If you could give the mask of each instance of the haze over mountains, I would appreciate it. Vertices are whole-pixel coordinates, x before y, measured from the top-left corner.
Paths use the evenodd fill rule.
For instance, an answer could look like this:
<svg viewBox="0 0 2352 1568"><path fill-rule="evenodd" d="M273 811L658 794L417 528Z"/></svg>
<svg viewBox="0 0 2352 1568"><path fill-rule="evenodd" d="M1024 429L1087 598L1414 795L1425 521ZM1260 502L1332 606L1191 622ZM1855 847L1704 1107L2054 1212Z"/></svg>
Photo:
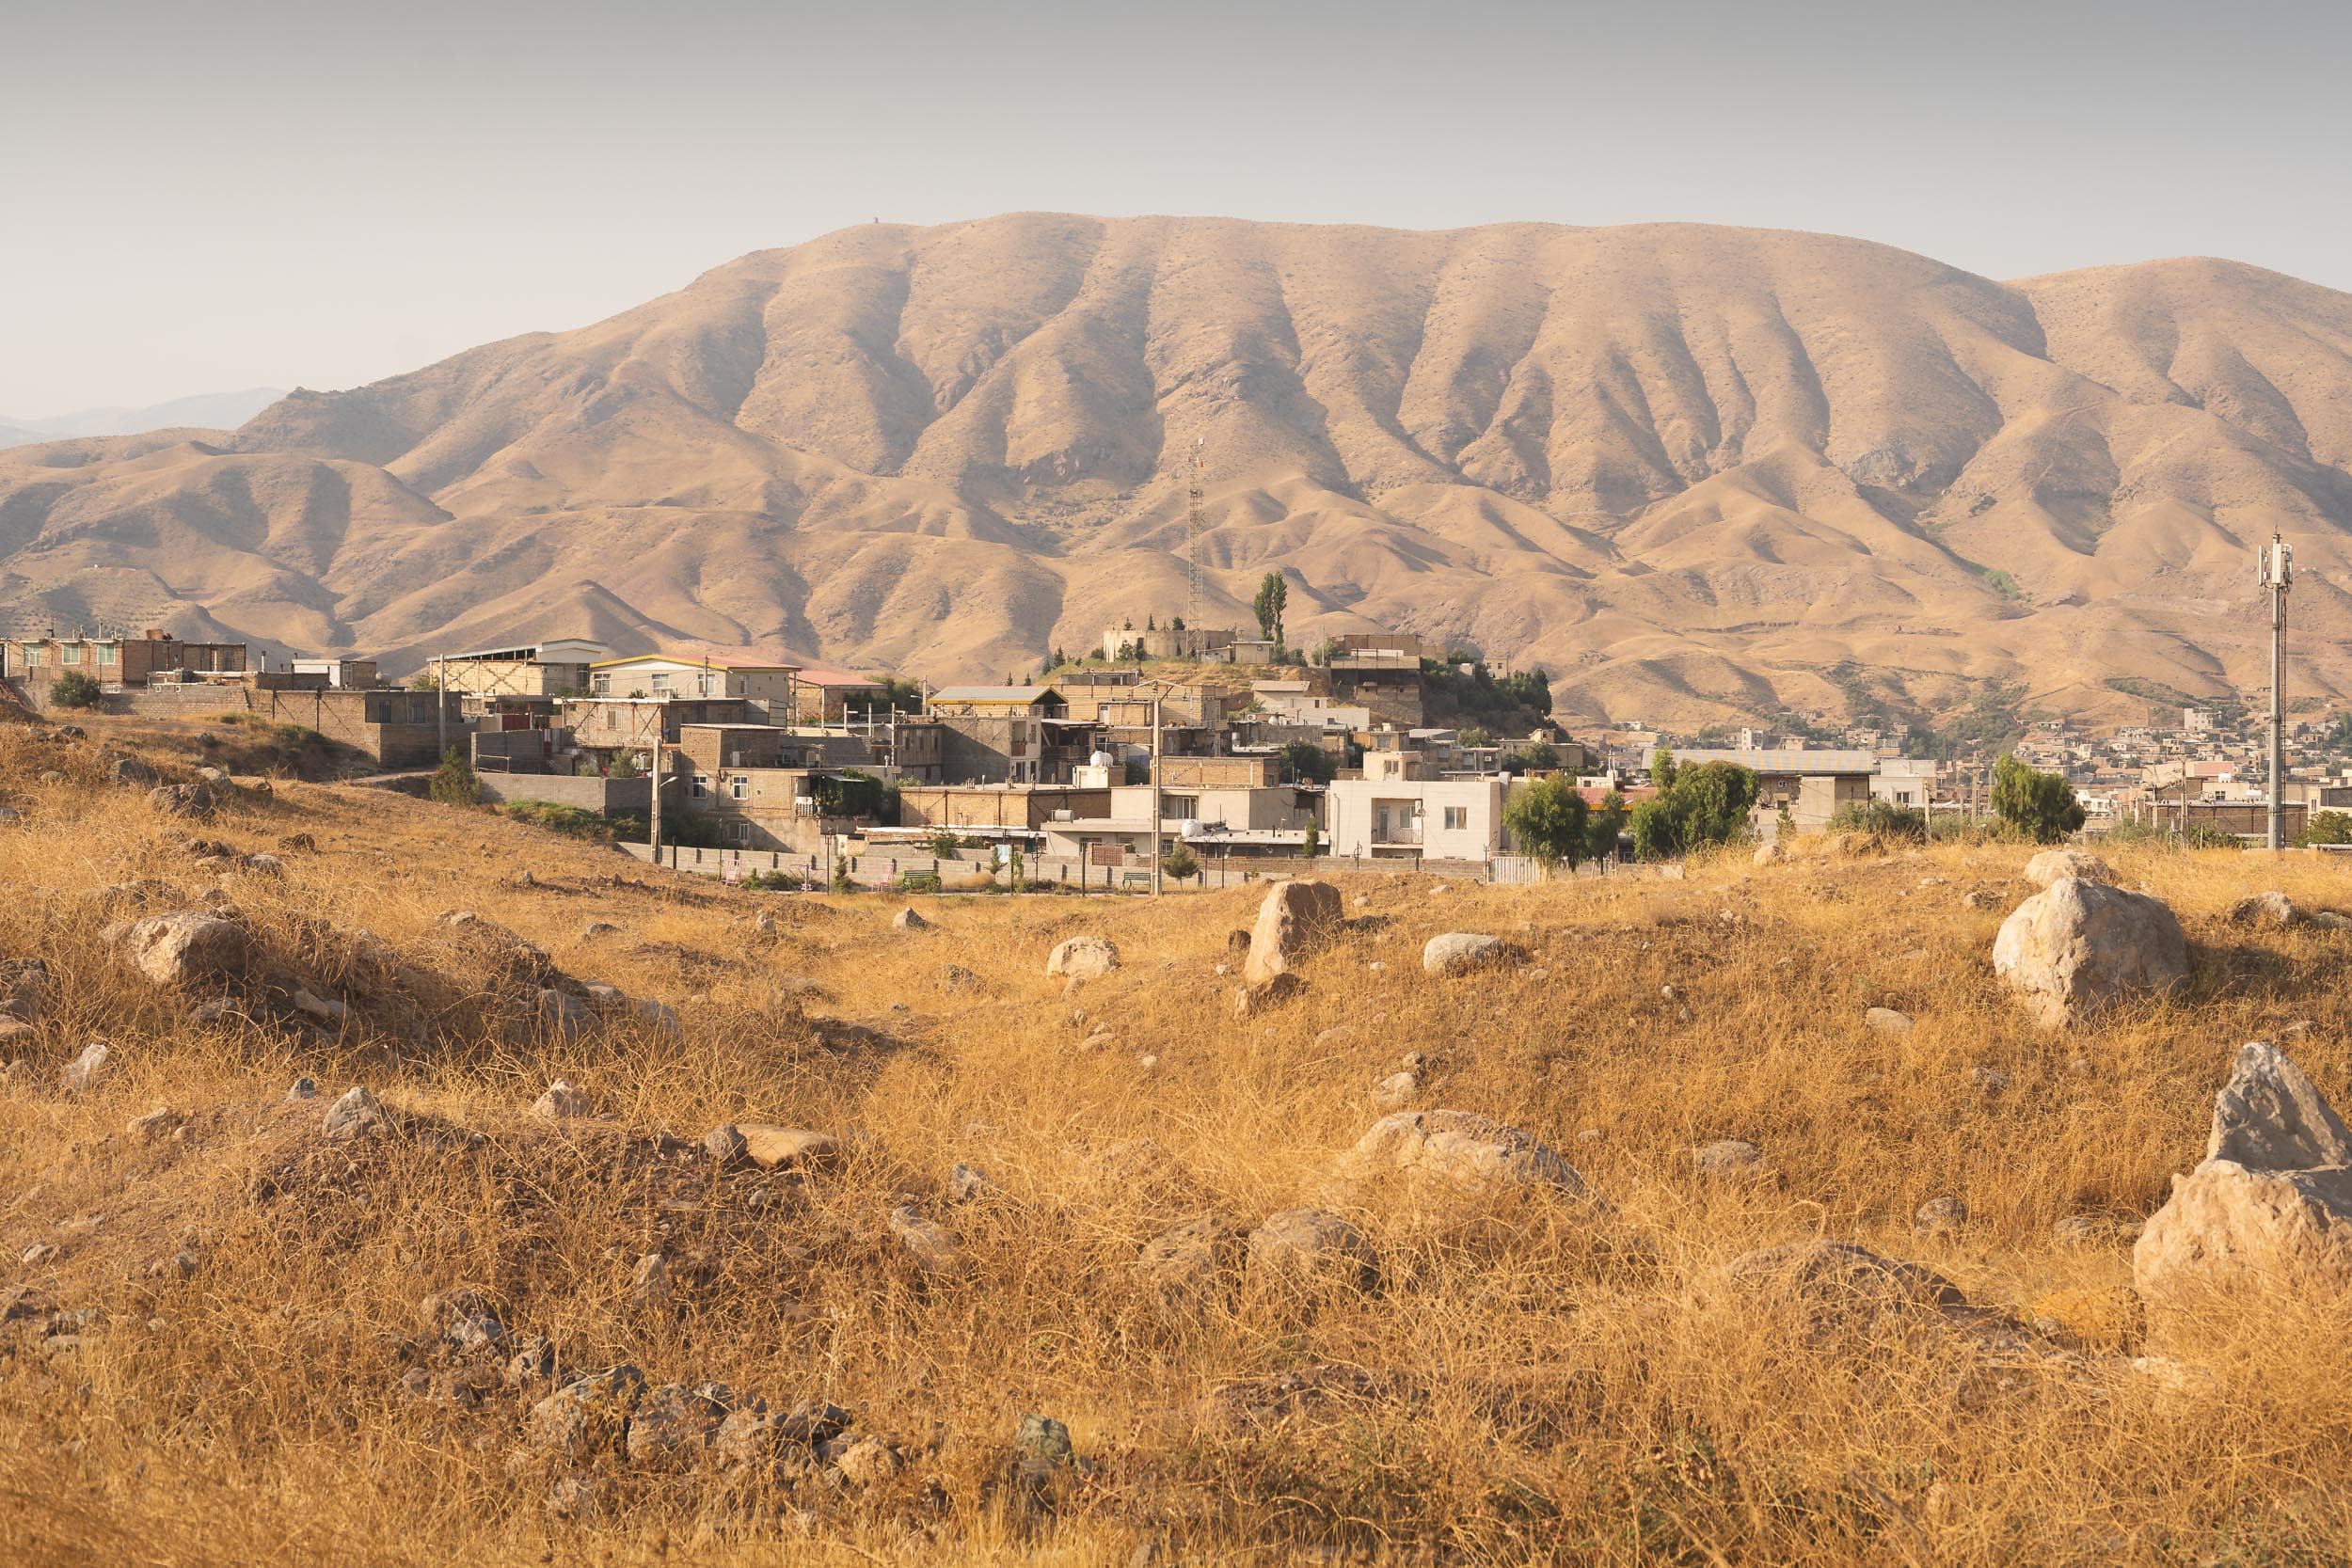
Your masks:
<svg viewBox="0 0 2352 1568"><path fill-rule="evenodd" d="M1289 573L1292 641L1370 624L1470 641L1498 661L1548 667L1562 714L1688 724L1877 697L1935 710L2004 681L2053 711L2137 712L2146 693L2263 687L2267 630L2253 591L2253 546L2279 528L2296 545L2296 691L2338 696L2352 624L2342 585L2352 510L2352 296L2228 261L2168 261L1997 283L1900 250L1833 236L1674 225L1587 230L1519 223L1438 233L1202 220L1023 214L928 229L873 224L722 265L677 293L582 330L515 338L347 393L294 392L234 431L74 439L0 453L0 618L138 621L243 634L276 650L358 647L401 669L437 649L572 632L640 648L671 638L781 644L839 663L989 679L1097 641L1104 622L1186 613L1184 483L1197 442L1207 497L1208 624L1238 624L1264 570Z"/></svg>
<svg viewBox="0 0 2352 1568"><path fill-rule="evenodd" d="M128 435L175 428L231 428L242 423L285 395L282 388L251 388L230 392L195 395L140 408L112 407L86 409L61 416L33 417L0 415L0 448L73 436Z"/></svg>

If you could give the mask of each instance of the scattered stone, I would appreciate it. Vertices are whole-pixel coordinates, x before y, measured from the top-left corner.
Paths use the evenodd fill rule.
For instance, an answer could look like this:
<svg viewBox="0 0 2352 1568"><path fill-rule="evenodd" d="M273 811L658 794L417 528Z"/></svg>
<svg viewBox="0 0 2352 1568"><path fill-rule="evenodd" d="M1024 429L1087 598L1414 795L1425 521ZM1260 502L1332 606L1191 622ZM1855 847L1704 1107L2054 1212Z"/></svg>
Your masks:
<svg viewBox="0 0 2352 1568"><path fill-rule="evenodd" d="M2066 1027L2109 1001L2136 995L2168 993L2185 981L2189 965L2185 936L2171 911L2156 897L2069 877L2025 901L2003 923L1992 950L1995 973L2026 1001L2041 1027Z"/></svg>
<svg viewBox="0 0 2352 1568"><path fill-rule="evenodd" d="M896 1449L878 1437L868 1436L852 1440L837 1439L823 1446L823 1456L848 1483L863 1488L878 1485L897 1477L904 1468L905 1461Z"/></svg>
<svg viewBox="0 0 2352 1568"><path fill-rule="evenodd" d="M109 1047L103 1041L92 1041L62 1070L61 1077L65 1088L73 1091L87 1090L96 1083L110 1054Z"/></svg>
<svg viewBox="0 0 2352 1568"><path fill-rule="evenodd" d="M753 925L755 931L760 934L776 934L780 929L780 924L772 911L762 911L754 918Z"/></svg>
<svg viewBox="0 0 2352 1568"><path fill-rule="evenodd" d="M2028 860L2022 873L2023 879L2039 888L2047 889L2058 881L2070 879L2087 882L2112 885L2116 879L2113 871L2100 857L2079 849L2055 848L2039 852Z"/></svg>
<svg viewBox="0 0 2352 1568"><path fill-rule="evenodd" d="M1995 1067L1979 1064L1969 1067L1968 1073L1971 1083L1987 1095L1996 1095L2007 1090L2013 1081L2009 1073Z"/></svg>
<svg viewBox="0 0 2352 1568"><path fill-rule="evenodd" d="M1500 938L1491 935L1454 932L1432 937L1424 946L1422 959L1424 973L1436 976L1454 976L1507 961L1516 952Z"/></svg>
<svg viewBox="0 0 2352 1568"><path fill-rule="evenodd" d="M2103 1243L2115 1234L2115 1226L2093 1215L2070 1215L2054 1222L2051 1232L2053 1244L2063 1249L2074 1250L2087 1249Z"/></svg>
<svg viewBox="0 0 2352 1568"><path fill-rule="evenodd" d="M657 1000L649 998L637 998L628 1002L627 1006L631 1016L660 1033L673 1035L680 1031L680 1019L675 1009Z"/></svg>
<svg viewBox="0 0 2352 1568"><path fill-rule="evenodd" d="M485 1352L501 1342L505 1336L504 1326L496 1316L485 1311L462 1314L450 1325L446 1337L459 1353L469 1354Z"/></svg>
<svg viewBox="0 0 2352 1568"><path fill-rule="evenodd" d="M1224 1289L1243 1257L1244 1238L1239 1231L1214 1214L1204 1214L1176 1225L1145 1243L1140 1251L1136 1270L1168 1306L1193 1306L1202 1304Z"/></svg>
<svg viewBox="0 0 2352 1568"><path fill-rule="evenodd" d="M2330 910L2314 911L2310 917L2311 923L2322 929L2340 933L2352 929L2352 914Z"/></svg>
<svg viewBox="0 0 2352 1568"><path fill-rule="evenodd" d="M2300 914L2291 898L2282 893L2269 890L2238 899L2229 911L2228 917L2233 924L2284 928L2296 923Z"/></svg>
<svg viewBox="0 0 2352 1568"><path fill-rule="evenodd" d="M133 786L146 786L154 784L159 777L153 768L138 759L125 756L115 758L108 770L108 776L117 785Z"/></svg>
<svg viewBox="0 0 2352 1568"><path fill-rule="evenodd" d="M511 1388L519 1388L552 1380L557 1369L557 1355L553 1341L539 1336L529 1336L518 1341L516 1351L506 1363L501 1376L505 1386Z"/></svg>
<svg viewBox="0 0 2352 1568"><path fill-rule="evenodd" d="M559 1079L552 1083L532 1107L532 1114L539 1118L551 1121L590 1117L596 1113L587 1096L564 1080Z"/></svg>
<svg viewBox="0 0 2352 1568"><path fill-rule="evenodd" d="M947 1190L950 1200L959 1203L975 1201L995 1192L995 1183L982 1171L969 1164L958 1163L951 1170L947 1184Z"/></svg>
<svg viewBox="0 0 2352 1568"><path fill-rule="evenodd" d="M145 917L131 924L122 938L123 951L140 974L156 986L177 986L244 973L251 958L251 941L243 927L209 912L185 911Z"/></svg>
<svg viewBox="0 0 2352 1568"><path fill-rule="evenodd" d="M944 989L960 991L970 991L981 989L983 982L976 972L960 964L948 963L941 966L937 973L937 981Z"/></svg>
<svg viewBox="0 0 2352 1568"><path fill-rule="evenodd" d="M616 924L601 920L589 920L581 928L579 939L582 942L592 942L623 933L623 927Z"/></svg>
<svg viewBox="0 0 2352 1568"><path fill-rule="evenodd" d="M1352 1024L1342 1023L1323 1030L1314 1037L1312 1043L1318 1050L1334 1050L1352 1043L1357 1032Z"/></svg>
<svg viewBox="0 0 2352 1568"><path fill-rule="evenodd" d="M629 1417L644 1397L645 1383L642 1372L633 1366L625 1365L575 1379L533 1406L526 1433L530 1448L543 1454L593 1454L611 1451L620 1445Z"/></svg>
<svg viewBox="0 0 2352 1568"><path fill-rule="evenodd" d="M838 1142L833 1135L806 1129L763 1124L740 1124L737 1130L750 1159L763 1168L803 1172L830 1161L838 1151Z"/></svg>
<svg viewBox="0 0 2352 1568"><path fill-rule="evenodd" d="M592 1028L596 1021L596 1012L585 1000L556 989L548 988L538 990L536 1001L536 1010L542 1027L553 1040L564 1043L576 1041Z"/></svg>
<svg viewBox="0 0 2352 1568"><path fill-rule="evenodd" d="M322 1127L323 1134L330 1140L346 1140L361 1136L381 1129L384 1123L383 1110L378 1101L364 1085L355 1085L330 1105L325 1115Z"/></svg>
<svg viewBox="0 0 2352 1568"><path fill-rule="evenodd" d="M1726 1268L1725 1279L1753 1298L1784 1298L1803 1304L1817 1322L1844 1318L1872 1319L1889 1310L1965 1308L1965 1296L1951 1281L1917 1264L1887 1259L1852 1243L1816 1240L1775 1246L1745 1254Z"/></svg>
<svg viewBox="0 0 2352 1568"><path fill-rule="evenodd" d="M1230 953L1237 957L1246 957L1252 944L1253 935L1249 929L1236 928L1229 932L1226 945Z"/></svg>
<svg viewBox="0 0 2352 1568"><path fill-rule="evenodd" d="M930 928L933 924L910 906L901 910L893 917L892 926L899 931L914 931Z"/></svg>
<svg viewBox="0 0 2352 1568"><path fill-rule="evenodd" d="M1768 867L1788 859L1788 851L1775 840L1770 840L1759 845L1752 856L1752 864L1758 868Z"/></svg>
<svg viewBox="0 0 2352 1568"><path fill-rule="evenodd" d="M671 1294L672 1283L665 1257L658 1252L643 1255L638 1260L632 1273L631 1291L633 1297L643 1305L657 1306L666 1302Z"/></svg>
<svg viewBox="0 0 2352 1568"><path fill-rule="evenodd" d="M21 1261L26 1267L37 1267L44 1265L56 1258L60 1249L54 1243L34 1243L22 1254Z"/></svg>
<svg viewBox="0 0 2352 1568"><path fill-rule="evenodd" d="M1753 1144L1742 1140L1725 1139L1711 1142L1693 1150L1692 1157L1694 1169L1702 1176L1723 1179L1753 1179L1765 1173L1765 1164L1760 1149Z"/></svg>
<svg viewBox="0 0 2352 1568"><path fill-rule="evenodd" d="M1399 1111L1378 1120L1339 1163L1343 1180L1366 1180L1390 1174L1467 1187L1518 1188L1556 1188L1576 1196L1589 1196L1585 1181L1565 1160L1528 1133L1478 1114L1454 1110Z"/></svg>
<svg viewBox="0 0 2352 1568"><path fill-rule="evenodd" d="M264 852L257 852L243 857L242 866L247 873L262 876L278 876L282 874L283 863L277 856Z"/></svg>
<svg viewBox="0 0 2352 1568"><path fill-rule="evenodd" d="M966 1262L954 1238L939 1225L924 1216L914 1205L900 1205L888 1217L888 1230L913 1257L925 1274L935 1276L948 1276L962 1273Z"/></svg>
<svg viewBox="0 0 2352 1568"><path fill-rule="evenodd" d="M1947 1239L1957 1234L1969 1219L1967 1204L1958 1196L1943 1196L1928 1199L1915 1211L1913 1225L1913 1234L1922 1239Z"/></svg>
<svg viewBox="0 0 2352 1568"><path fill-rule="evenodd" d="M1084 936L1067 939L1052 950L1046 971L1048 977L1066 977L1073 980L1098 978L1120 968L1120 957L1116 944L1101 937Z"/></svg>
<svg viewBox="0 0 2352 1568"><path fill-rule="evenodd" d="M339 1000L321 999L306 990L297 989L293 997L293 1006L298 1011L327 1024L340 1024L347 1015L347 1006Z"/></svg>
<svg viewBox="0 0 2352 1568"><path fill-rule="evenodd" d="M1865 1021L1867 1027L1877 1033L1893 1036L1903 1036L1912 1033L1915 1027L1913 1019L1900 1011L1883 1006L1871 1006L1866 1010Z"/></svg>
<svg viewBox="0 0 2352 1568"><path fill-rule="evenodd" d="M131 1121L126 1128L127 1134L141 1141L151 1141L167 1132L173 1124L174 1116L168 1105L155 1109Z"/></svg>
<svg viewBox="0 0 2352 1568"><path fill-rule="evenodd" d="M1243 967L1243 978L1251 988L1263 988L1295 969L1299 962L1339 928L1344 917L1342 895L1333 884L1312 879L1295 879L1275 883L1262 902Z"/></svg>
<svg viewBox="0 0 2352 1568"><path fill-rule="evenodd" d="M1368 1237L1352 1222L1327 1211L1310 1208L1286 1211L1271 1215L1247 1238L1247 1259L1250 1280L1263 1287L1297 1291L1340 1285L1367 1291L1378 1282L1378 1255Z"/></svg>
<svg viewBox="0 0 2352 1568"><path fill-rule="evenodd" d="M1402 1070L1387 1076L1375 1086L1375 1101L1376 1106L1385 1111L1392 1111L1406 1105L1419 1091L1420 1084L1418 1076L1410 1070Z"/></svg>
<svg viewBox="0 0 2352 1568"><path fill-rule="evenodd" d="M318 1090L314 1080L308 1076L299 1076L294 1082L285 1097L288 1101L307 1101L316 1097Z"/></svg>
<svg viewBox="0 0 2352 1568"><path fill-rule="evenodd" d="M1244 1021L1284 1005L1304 994L1307 989L1306 982L1296 974L1285 971L1273 974L1263 985L1234 987L1231 998L1232 1015L1237 1021Z"/></svg>
<svg viewBox="0 0 2352 1568"><path fill-rule="evenodd" d="M2242 1312L2273 1291L2333 1300L2352 1291L2352 1134L2301 1069L2274 1046L2258 1040L2242 1047L2232 1076L2217 1098L2205 1159L2185 1177L2175 1177L2170 1198L2148 1221L2134 1249L2134 1286L2146 1305L2152 1338L2185 1339L2203 1311Z"/></svg>
<svg viewBox="0 0 2352 1568"><path fill-rule="evenodd" d="M742 1162L749 1158L748 1141L735 1124L723 1124L707 1132L702 1140L702 1147L714 1162L723 1166Z"/></svg>
<svg viewBox="0 0 2352 1568"><path fill-rule="evenodd" d="M664 1385L648 1392L630 1415L624 1445L631 1465L647 1467L683 1465L712 1449L735 1402L732 1392L723 1384L707 1383L691 1387L676 1384Z"/></svg>

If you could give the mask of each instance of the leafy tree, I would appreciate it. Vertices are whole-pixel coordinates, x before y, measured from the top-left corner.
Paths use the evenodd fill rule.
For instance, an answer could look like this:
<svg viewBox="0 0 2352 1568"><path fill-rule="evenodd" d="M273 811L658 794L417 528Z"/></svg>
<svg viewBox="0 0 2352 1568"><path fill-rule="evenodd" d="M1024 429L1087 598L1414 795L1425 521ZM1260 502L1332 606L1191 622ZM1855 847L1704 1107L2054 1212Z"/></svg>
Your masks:
<svg viewBox="0 0 2352 1568"><path fill-rule="evenodd" d="M853 893L858 889L851 873L848 857L835 858L833 867L830 882L831 891L839 894Z"/></svg>
<svg viewBox="0 0 2352 1568"><path fill-rule="evenodd" d="M960 847L960 838L950 830L943 827L936 831L929 841L931 851L935 859L944 860L953 858Z"/></svg>
<svg viewBox="0 0 2352 1568"><path fill-rule="evenodd" d="M624 751L616 753L607 771L607 776L612 779L628 780L643 776L643 771L636 763L633 752Z"/></svg>
<svg viewBox="0 0 2352 1568"><path fill-rule="evenodd" d="M920 713L925 705L920 683L911 678L884 674L876 677L877 689L850 692L844 699L844 713L868 718L891 712Z"/></svg>
<svg viewBox="0 0 2352 1568"><path fill-rule="evenodd" d="M1556 778L1538 779L1512 791L1504 806L1503 824L1523 851L1534 859L1549 876L1565 861L1571 868L1589 852L1589 807L1581 794L1570 784Z"/></svg>
<svg viewBox="0 0 2352 1568"><path fill-rule="evenodd" d="M1652 760L1652 782L1661 794L1671 789L1677 777L1677 762L1671 751L1661 747L1654 752Z"/></svg>
<svg viewBox="0 0 2352 1568"><path fill-rule="evenodd" d="M76 671L61 674L50 687L50 701L54 706L75 709L90 708L97 705L102 696L101 684L87 673Z"/></svg>
<svg viewBox="0 0 2352 1568"><path fill-rule="evenodd" d="M1057 668L1066 666L1069 662L1065 650L1057 644L1052 651L1050 668Z"/></svg>
<svg viewBox="0 0 2352 1568"><path fill-rule="evenodd" d="M1628 802L1618 790L1612 788L1606 795L1598 808L1588 813L1586 857L1596 861L1603 861L1615 854L1629 814Z"/></svg>
<svg viewBox="0 0 2352 1568"><path fill-rule="evenodd" d="M1461 745L1468 747L1484 747L1490 744L1490 737L1487 731L1481 726L1471 725L1458 730L1458 738Z"/></svg>
<svg viewBox="0 0 2352 1568"><path fill-rule="evenodd" d="M1162 869L1165 876L1178 881L1187 880L1200 875L1200 864L1189 846L1179 840L1163 855Z"/></svg>
<svg viewBox="0 0 2352 1568"><path fill-rule="evenodd" d="M440 679L429 666L412 677L409 683L409 689L421 692L437 691L440 689Z"/></svg>
<svg viewBox="0 0 2352 1568"><path fill-rule="evenodd" d="M1555 748L1548 741L1534 740L1513 751L1505 759L1505 764L1511 770L1523 773L1557 769L1559 759Z"/></svg>
<svg viewBox="0 0 2352 1568"><path fill-rule="evenodd" d="M446 752L439 767L428 784L428 796L432 800L448 805L469 806L479 804L482 798L481 786L470 763L457 747L453 746Z"/></svg>
<svg viewBox="0 0 2352 1568"><path fill-rule="evenodd" d="M1671 783L1661 787L1659 794L1634 807L1629 822L1637 856L1645 860L1670 858L1709 845L1731 842L1747 830L1747 814L1756 801L1758 785L1757 774L1736 764L1718 762L1685 768L1673 767L1671 756L1661 751Z"/></svg>
<svg viewBox="0 0 2352 1568"><path fill-rule="evenodd" d="M2311 816L2303 832L2296 841L2299 846L2352 844L2352 815L2334 811L2321 811Z"/></svg>
<svg viewBox="0 0 2352 1568"><path fill-rule="evenodd" d="M1295 781L1327 784L1336 777L1337 764L1327 752L1310 741L1295 740L1284 744L1278 753L1280 769Z"/></svg>
<svg viewBox="0 0 2352 1568"><path fill-rule="evenodd" d="M1925 810L1899 806L1883 800L1850 802L1836 809L1826 825L1834 832L1863 832L1887 838L1925 843L1930 832Z"/></svg>
<svg viewBox="0 0 2352 1568"><path fill-rule="evenodd" d="M1305 830L1302 844L1302 853L1305 858L1311 859L1318 857L1321 851L1321 835L1318 824L1310 821Z"/></svg>
<svg viewBox="0 0 2352 1568"><path fill-rule="evenodd" d="M1343 646L1336 636L1327 636L1319 641L1309 656L1311 664L1327 668L1342 652Z"/></svg>
<svg viewBox="0 0 2352 1568"><path fill-rule="evenodd" d="M2001 819L2041 843L2051 843L2081 829L2087 816L2070 783L2058 774L2042 772L2019 760L2013 753L2005 753L1994 766L1992 797L1993 809Z"/></svg>
<svg viewBox="0 0 2352 1568"><path fill-rule="evenodd" d="M1252 607L1263 636L1278 644L1281 643L1283 617L1287 599L1287 583L1279 572L1268 572L1263 578L1253 601Z"/></svg>

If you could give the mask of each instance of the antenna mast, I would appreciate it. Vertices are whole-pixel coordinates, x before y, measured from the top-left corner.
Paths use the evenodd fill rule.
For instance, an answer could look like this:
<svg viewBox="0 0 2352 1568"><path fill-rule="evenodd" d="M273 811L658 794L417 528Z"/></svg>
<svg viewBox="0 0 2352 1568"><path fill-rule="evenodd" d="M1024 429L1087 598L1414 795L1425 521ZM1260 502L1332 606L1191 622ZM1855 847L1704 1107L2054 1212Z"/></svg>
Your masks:
<svg viewBox="0 0 2352 1568"><path fill-rule="evenodd" d="M1203 587L1202 456L1204 438L1197 437L1190 460L1190 480L1188 493L1188 585L1186 613L1187 625L1197 629L1201 626Z"/></svg>
<svg viewBox="0 0 2352 1568"><path fill-rule="evenodd" d="M2258 579L2270 600L2272 640L2267 781L2266 847L2274 853L2282 847L2283 697L2288 593L2291 582L2291 548L2276 531L2272 542L2260 552Z"/></svg>

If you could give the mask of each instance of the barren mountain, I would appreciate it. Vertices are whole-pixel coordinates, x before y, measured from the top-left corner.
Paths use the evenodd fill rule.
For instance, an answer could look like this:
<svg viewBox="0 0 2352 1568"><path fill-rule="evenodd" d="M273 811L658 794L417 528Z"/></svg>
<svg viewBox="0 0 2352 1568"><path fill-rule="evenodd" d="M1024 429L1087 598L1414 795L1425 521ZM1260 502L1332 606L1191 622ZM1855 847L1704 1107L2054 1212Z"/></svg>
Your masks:
<svg viewBox="0 0 2352 1568"><path fill-rule="evenodd" d="M0 612L58 620L166 613L292 649L358 647L400 668L429 652L536 633L778 642L840 662L946 676L999 674L1098 641L1104 624L1185 613L1186 474L1197 444L1206 490L1206 622L1238 624L1263 571L1290 574L1292 641L1372 624L1470 641L1499 661L1549 667L1563 714L1687 721L1846 704L1861 690L1941 708L1996 680L2054 709L2137 710L2122 691L2256 689L2265 679L2252 548L2277 528L2297 546L2297 689L2337 696L2352 620L2340 581L2352 518L2352 297L2231 261L2174 261L1996 283L1900 250L1836 237L1676 225L1592 230L1510 224L1450 232L1028 214L923 230L877 224L725 264L676 293L582 330L514 339L347 393L294 392L230 436L178 431L0 453Z"/></svg>

